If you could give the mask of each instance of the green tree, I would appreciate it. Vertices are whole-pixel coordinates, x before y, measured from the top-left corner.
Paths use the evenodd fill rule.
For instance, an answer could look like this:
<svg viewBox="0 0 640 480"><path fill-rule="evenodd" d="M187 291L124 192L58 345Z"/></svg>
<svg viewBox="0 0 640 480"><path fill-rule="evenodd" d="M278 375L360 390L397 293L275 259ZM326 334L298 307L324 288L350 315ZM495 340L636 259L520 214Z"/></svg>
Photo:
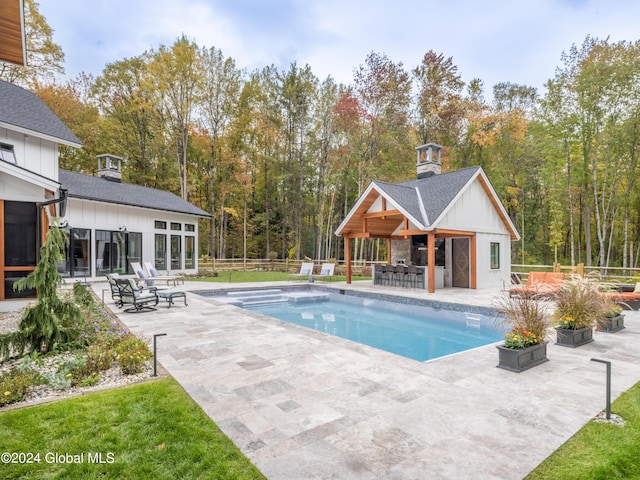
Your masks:
<svg viewBox="0 0 640 480"><path fill-rule="evenodd" d="M238 113L238 105L243 75L232 58L225 58L222 51L213 47L209 49L205 47L201 51L203 75L200 100L198 106L200 121L208 135L210 141L208 170L210 199L209 206L212 217L210 228L210 248L211 256L215 258L216 254L216 174L217 160L220 156L222 150L217 143L220 136L224 135L226 127Z"/></svg>
<svg viewBox="0 0 640 480"><path fill-rule="evenodd" d="M181 197L188 200L188 165L189 137L192 127L192 118L202 78L201 62L197 45L189 40L183 35L169 48L162 46L156 52L152 52L152 59L147 66L149 87L158 97L159 103L162 107L162 115L177 162Z"/></svg>
<svg viewBox="0 0 640 480"><path fill-rule="evenodd" d="M461 93L464 85L451 56L445 59L443 54L437 54L430 49L424 56L420 65L412 70L414 79L417 84L417 97L415 101L417 131L421 144L432 142L448 146L456 144L460 129L463 111L463 106Z"/></svg>
<svg viewBox="0 0 640 480"><path fill-rule="evenodd" d="M70 300L64 300L59 297L57 291L63 280L57 269L57 262L65 259L65 250L68 243L68 238L65 232L56 225L51 226L47 238L40 250L40 259L34 271L24 278L15 283L15 288L19 291L30 289L37 289L37 302L26 309L16 332L0 335L0 357L5 358L14 355L20 356L35 351L45 353L55 348L76 340L79 334L78 324L82 321L81 309Z"/></svg>

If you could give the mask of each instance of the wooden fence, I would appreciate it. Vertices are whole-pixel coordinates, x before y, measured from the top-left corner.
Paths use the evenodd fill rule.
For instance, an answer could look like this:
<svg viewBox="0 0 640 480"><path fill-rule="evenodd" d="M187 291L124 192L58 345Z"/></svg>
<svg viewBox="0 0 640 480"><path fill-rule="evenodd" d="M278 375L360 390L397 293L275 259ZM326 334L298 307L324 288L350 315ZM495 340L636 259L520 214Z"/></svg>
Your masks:
<svg viewBox="0 0 640 480"><path fill-rule="evenodd" d="M609 267L605 269L595 266L588 267L583 264L573 266L556 264L545 265L512 264L512 271L526 278L530 271L554 271L567 273L590 274L598 274L601 278L623 283L635 283L640 281L640 268ZM298 272L304 260L239 259L217 259L213 261L206 259L199 259L199 270L230 271L254 271L258 270L269 271ZM369 261L357 261L352 263L353 273L360 273L377 262ZM345 268L345 263L334 259L328 260L314 260L316 265L327 262L336 264L336 274L344 274Z"/></svg>

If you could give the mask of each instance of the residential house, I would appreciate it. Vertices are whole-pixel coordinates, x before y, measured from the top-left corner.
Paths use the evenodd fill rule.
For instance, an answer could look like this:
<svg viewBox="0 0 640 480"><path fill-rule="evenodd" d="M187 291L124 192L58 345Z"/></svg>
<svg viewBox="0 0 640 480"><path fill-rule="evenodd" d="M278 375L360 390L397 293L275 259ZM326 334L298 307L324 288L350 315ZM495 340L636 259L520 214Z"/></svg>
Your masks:
<svg viewBox="0 0 640 480"><path fill-rule="evenodd" d="M195 273L198 267L198 219L210 217L208 213L169 192L121 182L123 159L110 155L99 155L98 160L98 177L60 169L58 165L58 145L81 147L80 141L35 94L9 83L0 81L0 282L0 300L33 294L33 292L18 293L13 290L13 284L36 267L40 246L53 219L57 217L68 230L70 242L65 261L58 266L64 277L95 280L108 273L134 273L129 263L149 261L159 270L175 273Z"/></svg>

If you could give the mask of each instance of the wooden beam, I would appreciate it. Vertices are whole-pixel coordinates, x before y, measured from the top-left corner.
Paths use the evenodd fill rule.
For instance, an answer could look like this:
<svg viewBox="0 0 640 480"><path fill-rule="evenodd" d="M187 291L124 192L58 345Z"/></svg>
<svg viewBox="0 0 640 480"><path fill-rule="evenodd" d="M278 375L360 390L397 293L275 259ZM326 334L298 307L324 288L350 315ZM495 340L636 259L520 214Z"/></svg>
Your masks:
<svg viewBox="0 0 640 480"><path fill-rule="evenodd" d="M342 235L345 238L370 238L372 235L368 232L349 232L351 233L346 233Z"/></svg>
<svg viewBox="0 0 640 480"><path fill-rule="evenodd" d="M361 217L365 219L370 218L382 218L398 216L402 216L402 213L398 210L385 210L381 211L375 212L370 212L362 214Z"/></svg>
<svg viewBox="0 0 640 480"><path fill-rule="evenodd" d="M444 238L461 237L474 236L476 232L460 230L444 229L436 229L435 232L437 238Z"/></svg>
<svg viewBox="0 0 640 480"><path fill-rule="evenodd" d="M428 233L422 230L414 229L409 230L407 229L403 229L398 231L396 237L399 238L408 236L419 235L424 235Z"/></svg>
<svg viewBox="0 0 640 480"><path fill-rule="evenodd" d="M435 233L431 230L428 234L428 293L435 293Z"/></svg>
<svg viewBox="0 0 640 480"><path fill-rule="evenodd" d="M346 272L346 283L351 284L352 277L351 254L351 237L345 237L345 250Z"/></svg>

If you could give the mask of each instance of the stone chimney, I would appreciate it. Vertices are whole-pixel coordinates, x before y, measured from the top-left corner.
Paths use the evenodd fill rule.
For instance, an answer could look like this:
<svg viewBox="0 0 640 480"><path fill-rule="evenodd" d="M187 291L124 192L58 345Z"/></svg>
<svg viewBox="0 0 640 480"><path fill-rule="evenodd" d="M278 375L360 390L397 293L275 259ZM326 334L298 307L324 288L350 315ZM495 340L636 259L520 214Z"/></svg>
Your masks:
<svg viewBox="0 0 640 480"><path fill-rule="evenodd" d="M433 143L429 143L416 148L417 152L417 178L419 179L424 178L441 173L441 152L442 146Z"/></svg>
<svg viewBox="0 0 640 480"><path fill-rule="evenodd" d="M97 155L98 161L98 177L114 182L121 183L122 175L122 158L108 154Z"/></svg>

